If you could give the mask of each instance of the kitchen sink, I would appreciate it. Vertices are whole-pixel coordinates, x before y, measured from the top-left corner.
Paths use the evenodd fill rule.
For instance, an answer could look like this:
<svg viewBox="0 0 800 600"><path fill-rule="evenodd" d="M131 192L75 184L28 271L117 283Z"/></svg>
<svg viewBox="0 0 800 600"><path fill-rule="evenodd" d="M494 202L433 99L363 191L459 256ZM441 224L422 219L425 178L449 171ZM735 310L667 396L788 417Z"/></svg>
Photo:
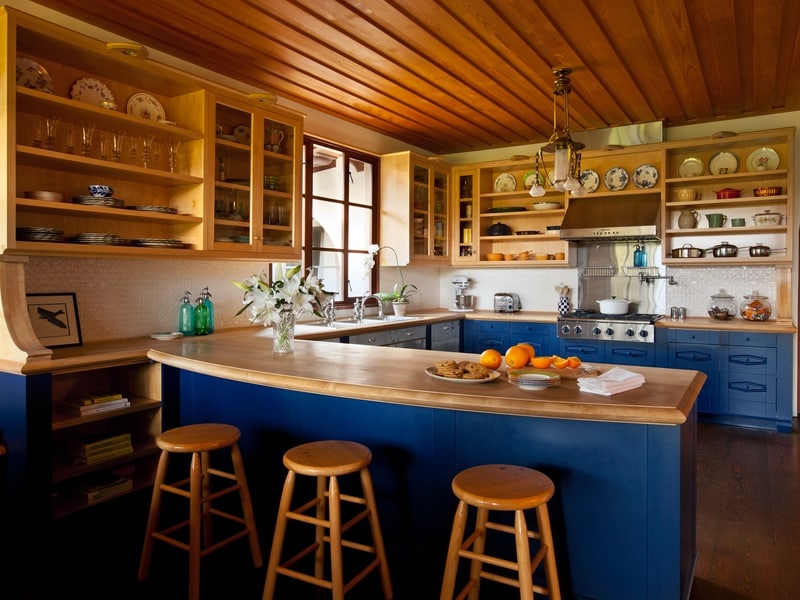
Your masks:
<svg viewBox="0 0 800 600"><path fill-rule="evenodd" d="M315 320L317 321L302 322L297 325L307 325L326 328L337 329L344 329L356 327L364 325L351 320L327 322L323 320Z"/></svg>
<svg viewBox="0 0 800 600"><path fill-rule="evenodd" d="M342 320L337 320L330 323L323 320L318 320L299 323L297 325L307 325L319 327L338 329L344 329L357 327L370 326L400 322L415 321L423 318L418 316L407 316L387 315L382 318L378 318L373 316L368 317L364 317L361 323L350 319Z"/></svg>
<svg viewBox="0 0 800 600"><path fill-rule="evenodd" d="M377 324L382 323L402 322L409 321L413 321L418 320L424 318L417 316L409 316L387 315L382 318L372 317L363 317L363 323Z"/></svg>

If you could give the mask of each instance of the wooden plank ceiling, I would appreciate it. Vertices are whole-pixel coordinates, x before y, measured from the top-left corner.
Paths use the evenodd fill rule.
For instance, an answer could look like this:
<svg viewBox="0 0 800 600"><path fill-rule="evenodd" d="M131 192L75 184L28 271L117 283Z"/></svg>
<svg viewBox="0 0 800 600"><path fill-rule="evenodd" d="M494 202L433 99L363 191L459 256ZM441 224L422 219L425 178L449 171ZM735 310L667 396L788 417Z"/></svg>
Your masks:
<svg viewBox="0 0 800 600"><path fill-rule="evenodd" d="M573 132L662 120L665 126L687 124L800 109L800 2L793 0L157 0L36 0L39 4L253 86L439 154L523 144L545 140L553 132L553 66L573 68L570 113Z"/></svg>

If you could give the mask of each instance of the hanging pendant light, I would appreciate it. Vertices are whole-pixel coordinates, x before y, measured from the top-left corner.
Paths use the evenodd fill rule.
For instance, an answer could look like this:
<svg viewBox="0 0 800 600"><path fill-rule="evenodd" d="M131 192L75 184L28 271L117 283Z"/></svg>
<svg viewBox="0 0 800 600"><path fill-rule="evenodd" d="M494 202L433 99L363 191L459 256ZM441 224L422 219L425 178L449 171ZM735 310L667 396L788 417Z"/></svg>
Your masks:
<svg viewBox="0 0 800 600"><path fill-rule="evenodd" d="M554 154L554 165L551 178L553 187L559 190L578 191L582 186L576 176L578 166L580 159L580 150L584 148L584 144L574 141L570 134L569 109L569 95L571 91L571 84L569 76L571 69L567 68L554 68L553 73L555 77L553 96L554 101L553 116L553 133L541 151ZM559 99L563 99L563 118L560 125L559 121Z"/></svg>

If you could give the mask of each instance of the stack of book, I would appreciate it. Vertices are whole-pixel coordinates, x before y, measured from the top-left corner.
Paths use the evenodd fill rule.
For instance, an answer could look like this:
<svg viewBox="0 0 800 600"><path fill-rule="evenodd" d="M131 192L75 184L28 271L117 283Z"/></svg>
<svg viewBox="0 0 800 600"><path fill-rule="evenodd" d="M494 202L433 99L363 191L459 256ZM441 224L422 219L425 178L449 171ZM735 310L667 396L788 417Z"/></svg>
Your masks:
<svg viewBox="0 0 800 600"><path fill-rule="evenodd" d="M101 473L84 481L73 489L77 494L86 498L88 504L93 504L124 493L131 490L133 486L132 478L122 477L110 472L108 473Z"/></svg>
<svg viewBox="0 0 800 600"><path fill-rule="evenodd" d="M75 397L56 401L56 405L62 410L71 414L82 415L88 415L112 410L111 411L130 406L130 401L120 393L112 392L94 392Z"/></svg>
<svg viewBox="0 0 800 600"><path fill-rule="evenodd" d="M68 440L67 445L70 453L76 463L90 465L124 455L132 453L133 449L130 433L108 434L107 433L80 439Z"/></svg>

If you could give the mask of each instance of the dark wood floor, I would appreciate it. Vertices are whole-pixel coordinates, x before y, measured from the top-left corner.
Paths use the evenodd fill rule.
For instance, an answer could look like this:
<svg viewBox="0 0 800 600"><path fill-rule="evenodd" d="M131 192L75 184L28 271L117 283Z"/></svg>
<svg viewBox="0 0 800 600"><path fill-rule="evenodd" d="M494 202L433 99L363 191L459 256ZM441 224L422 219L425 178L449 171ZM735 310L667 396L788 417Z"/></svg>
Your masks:
<svg viewBox="0 0 800 600"><path fill-rule="evenodd" d="M690 600L800 600L800 433L784 434L700 423L698 438L698 499L697 534L698 562ZM159 550L161 558L153 566L149 583L136 582L136 572L149 497L142 493L104 504L93 511L90 529L85 515L58 523L55 536L38 555L22 559L35 574L21 589L4 590L0 580L0 597L4 600L36 600L70 597L92 600L179 600L186 597L185 555L181 551ZM203 600L260 599L266 568L254 569L244 543L203 559ZM314 594L305 590L289 596L294 599L315 598ZM393 573L398 589L408 577ZM372 599L368 591L366 596L355 594L351 600Z"/></svg>

